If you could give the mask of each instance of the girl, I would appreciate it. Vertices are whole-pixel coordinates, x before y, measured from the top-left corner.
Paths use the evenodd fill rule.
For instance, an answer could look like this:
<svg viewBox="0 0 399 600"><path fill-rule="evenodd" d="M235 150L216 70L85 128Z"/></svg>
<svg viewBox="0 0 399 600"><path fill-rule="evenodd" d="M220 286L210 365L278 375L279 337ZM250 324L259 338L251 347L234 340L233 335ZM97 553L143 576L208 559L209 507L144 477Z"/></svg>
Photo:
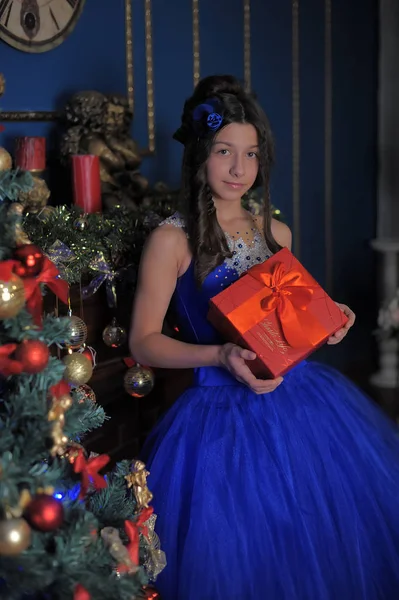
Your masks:
<svg viewBox="0 0 399 600"><path fill-rule="evenodd" d="M184 214L171 217L151 235L143 255L130 335L131 352L138 362L162 368L195 368L195 383L166 414L145 446L144 457L151 472L149 481L158 518L157 528L169 563L157 582L163 600L362 600L395 599L399 597L399 444L395 427L352 384L330 368L311 362L300 363L282 379L256 380L245 362L256 358L252 352L222 341L207 320L208 300L239 277L243 272L284 246L291 247L291 234L287 226L271 219L269 205L265 206L263 223L242 208L241 198L251 187L262 184L267 190L274 149L268 121L258 103L230 76L204 78L185 104L181 126L174 137L184 144L182 191L185 202ZM163 321L172 298L184 343L162 335ZM347 326L328 340L332 345L342 340L355 318L348 307L340 306L349 318Z"/></svg>

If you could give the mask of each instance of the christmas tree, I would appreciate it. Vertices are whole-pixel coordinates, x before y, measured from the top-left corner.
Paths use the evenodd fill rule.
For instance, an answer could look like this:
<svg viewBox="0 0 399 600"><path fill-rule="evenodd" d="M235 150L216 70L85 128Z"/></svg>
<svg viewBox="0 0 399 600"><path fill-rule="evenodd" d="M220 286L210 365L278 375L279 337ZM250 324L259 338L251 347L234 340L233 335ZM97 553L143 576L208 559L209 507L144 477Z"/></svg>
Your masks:
<svg viewBox="0 0 399 600"><path fill-rule="evenodd" d="M103 474L110 458L105 455L88 455L81 444L84 434L100 426L106 417L103 410L87 392L87 386L79 386L75 380L78 373L90 376L92 366L88 357L70 347L70 318L43 314L43 294L52 292L64 303L68 297L68 284L60 278L57 268L39 248L29 243L21 226L21 207L16 201L21 190L29 189L31 182L29 174L8 170L0 171L0 598L8 600L128 600L159 597L150 584L166 564L154 528L156 518L149 503L152 497L147 487L145 466L139 461L123 461L107 474Z"/></svg>

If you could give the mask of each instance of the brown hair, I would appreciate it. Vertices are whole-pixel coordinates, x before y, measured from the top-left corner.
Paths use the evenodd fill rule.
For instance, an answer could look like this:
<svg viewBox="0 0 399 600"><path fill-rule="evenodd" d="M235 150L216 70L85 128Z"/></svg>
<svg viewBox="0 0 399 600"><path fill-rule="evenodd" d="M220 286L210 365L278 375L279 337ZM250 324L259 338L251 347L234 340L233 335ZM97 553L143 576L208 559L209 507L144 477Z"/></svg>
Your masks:
<svg viewBox="0 0 399 600"><path fill-rule="evenodd" d="M208 210L213 203L212 194L207 182L206 173L206 163L210 153L216 132L211 129L199 133L197 124L193 118L193 112L196 107L210 98L218 102L223 119L221 127L234 123L248 123L253 125L257 131L259 144L259 171L254 187L263 186L265 192L264 215L264 233L267 244L273 253L281 248L273 237L271 230L271 214L269 198L269 184L270 170L274 160L274 149L273 138L267 117L253 95L246 92L236 78L227 75L206 77L199 82L192 96L185 101L181 126L173 137L185 145L182 169L182 190L183 210L192 253L194 259L196 279L200 285L209 273L224 261L226 257L231 257L226 238L217 220L216 211Z"/></svg>

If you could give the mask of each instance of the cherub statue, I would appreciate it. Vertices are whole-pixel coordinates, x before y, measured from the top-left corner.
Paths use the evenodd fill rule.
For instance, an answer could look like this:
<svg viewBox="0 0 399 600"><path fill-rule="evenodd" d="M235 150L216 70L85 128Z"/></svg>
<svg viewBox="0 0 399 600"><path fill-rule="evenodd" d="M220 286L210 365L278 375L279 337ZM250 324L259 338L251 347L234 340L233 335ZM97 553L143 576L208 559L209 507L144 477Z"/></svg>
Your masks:
<svg viewBox="0 0 399 600"><path fill-rule="evenodd" d="M99 156L103 204L107 209L119 204L134 208L141 202L148 190L149 183L139 170L142 161L137 143L131 137L129 131L133 116L129 108L127 99L122 96L114 95L107 95L94 91L84 91L76 94L70 99L65 108L65 115L68 128L62 139L61 146L61 154L65 160L73 154L93 154Z"/></svg>
<svg viewBox="0 0 399 600"><path fill-rule="evenodd" d="M146 470L146 466L141 460L133 460L131 467L131 473L125 477L129 488L132 487L134 495L136 499L138 513L142 508L147 508L153 497L153 495L148 488L147 483L147 477L150 473Z"/></svg>

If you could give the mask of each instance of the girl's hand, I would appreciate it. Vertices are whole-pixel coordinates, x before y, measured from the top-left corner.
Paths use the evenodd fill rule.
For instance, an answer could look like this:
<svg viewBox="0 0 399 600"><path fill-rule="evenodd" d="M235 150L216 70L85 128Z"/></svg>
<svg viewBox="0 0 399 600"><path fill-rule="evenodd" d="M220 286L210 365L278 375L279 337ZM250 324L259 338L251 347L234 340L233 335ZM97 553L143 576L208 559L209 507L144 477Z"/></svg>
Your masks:
<svg viewBox="0 0 399 600"><path fill-rule="evenodd" d="M250 370L244 361L255 360L257 355L253 352L242 348L232 343L227 343L221 347L220 356L220 363L225 368L239 381L247 386L256 394L264 394L274 391L283 380L282 376L276 379L266 380L257 379Z"/></svg>
<svg viewBox="0 0 399 600"><path fill-rule="evenodd" d="M355 321L355 313L347 306L343 304L337 303L336 304L348 318L348 320L346 324L332 336L329 339L327 343L331 345L334 345L342 341L343 338L345 337L349 330L353 325Z"/></svg>

